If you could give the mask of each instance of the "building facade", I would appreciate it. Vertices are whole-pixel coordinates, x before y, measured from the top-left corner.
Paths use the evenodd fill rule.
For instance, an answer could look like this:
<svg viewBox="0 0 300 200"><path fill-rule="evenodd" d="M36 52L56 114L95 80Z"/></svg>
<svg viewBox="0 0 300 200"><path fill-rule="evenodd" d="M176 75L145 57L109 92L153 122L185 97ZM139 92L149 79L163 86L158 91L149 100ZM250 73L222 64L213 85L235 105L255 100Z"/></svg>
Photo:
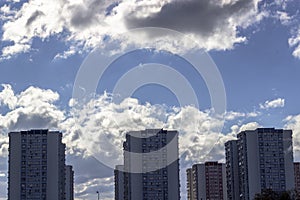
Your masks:
<svg viewBox="0 0 300 200"><path fill-rule="evenodd" d="M300 164L299 162L295 162L294 165L295 181L295 189L300 195Z"/></svg>
<svg viewBox="0 0 300 200"><path fill-rule="evenodd" d="M194 178L192 168L188 168L186 171L187 177L187 199L190 200L194 200L194 194L193 196L194 186L193 182Z"/></svg>
<svg viewBox="0 0 300 200"><path fill-rule="evenodd" d="M65 169L65 144L61 143L62 137L62 133L56 131L40 130L29 130L31 131L9 132L9 160L8 183L8 200L14 200L18 199L23 200L29 199L34 200L41 200L52 199L65 200L65 180L66 176Z"/></svg>
<svg viewBox="0 0 300 200"><path fill-rule="evenodd" d="M74 174L73 167L70 165L66 165L65 168L65 198L67 200L74 200Z"/></svg>
<svg viewBox="0 0 300 200"><path fill-rule="evenodd" d="M238 171L238 177L239 188L234 187L228 188L228 195L230 200L238 190L240 200L249 200L254 198L256 194L261 192L266 189L271 189L276 192L281 192L289 190L293 190L295 185L294 180L293 152L292 147L292 131L272 128L259 128L255 130L249 130L240 132L237 137L236 145L232 145L231 149L228 144L232 144L235 143L231 141L225 145L226 151L227 176L230 181L232 180L236 181L236 176L231 172ZM235 150L237 153L237 157L233 157ZM236 171L236 163L238 163L238 168Z"/></svg>
<svg viewBox="0 0 300 200"><path fill-rule="evenodd" d="M223 200L227 199L226 182L225 164L220 163L216 162L207 162L203 164L197 164L193 165L191 169L187 169L187 182L188 200Z"/></svg>
<svg viewBox="0 0 300 200"><path fill-rule="evenodd" d="M228 200L239 200L239 179L238 166L239 168L238 161L238 157L237 140L233 140L225 143L225 149L226 167L226 171L227 191L227 196Z"/></svg>
<svg viewBox="0 0 300 200"><path fill-rule="evenodd" d="M114 173L115 189L115 200L123 200L124 198L124 166L122 165L117 165L115 168Z"/></svg>
<svg viewBox="0 0 300 200"><path fill-rule="evenodd" d="M178 131L169 131L161 129L147 129L142 131L131 131L126 134L126 140L123 145L124 153L124 170L123 177L121 177L120 173L115 171L115 178L117 181L124 179L124 199L131 200L137 200L141 199L146 200L156 199L167 200L180 200L180 194L179 169L178 146ZM117 188L123 183L117 183L115 188ZM115 192L120 194L121 189ZM118 178L116 178L117 174Z"/></svg>

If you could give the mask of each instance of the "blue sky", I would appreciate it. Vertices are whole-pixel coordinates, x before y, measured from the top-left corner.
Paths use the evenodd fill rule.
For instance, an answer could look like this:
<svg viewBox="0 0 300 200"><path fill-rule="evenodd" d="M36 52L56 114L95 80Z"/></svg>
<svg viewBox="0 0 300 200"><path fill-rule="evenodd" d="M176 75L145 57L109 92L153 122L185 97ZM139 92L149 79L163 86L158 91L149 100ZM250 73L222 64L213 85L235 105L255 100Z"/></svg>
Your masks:
<svg viewBox="0 0 300 200"><path fill-rule="evenodd" d="M112 199L113 191L113 179L111 171L99 163L109 160L101 157L108 151L116 152L115 156L119 162L120 149L112 149L112 146L121 145L123 138L119 133L134 128L160 127L178 129L182 132L181 144L182 166L186 166L209 159L223 161L222 142L233 138L240 130L262 126L294 129L294 159L300 159L300 97L299 92L300 78L300 23L299 10L300 4L298 0L273 1L251 0L225 0L218 2L204 1L200 3L195 0L185 1L170 0L136 1L132 0L109 1L86 0L69 2L58 0L52 2L32 0L28 1L12 0L0 3L1 44L0 69L0 134L1 149L0 170L0 197L6 198L6 184L7 132L16 129L39 128L59 129L65 133L64 141L68 145L68 160L78 172L76 179L76 199L94 199L93 194L99 187L106 199ZM177 94L172 93L168 87L163 87L155 82L157 74L144 74L132 82L153 77L153 85L142 85L123 103L117 104L111 101L112 96L103 92L110 92L121 77L137 66L142 70L150 63L156 63L168 66L175 70L190 83L199 101L199 108L180 107ZM195 70L184 56L196 49L205 49L221 75L226 93L227 112L221 120L213 117L209 90L204 79ZM103 68L104 60L91 57L91 51L95 48L105 53L108 60L114 52L118 56L111 65L105 66L107 69L97 85L96 95L83 105L76 105L73 92L76 81L87 63ZM85 155L87 146L100 145L99 152L93 152L92 157ZM189 140L189 135L201 134L202 143ZM97 170L85 171L91 163L104 173L97 174ZM88 84L93 84L92 76L97 78L96 72L85 79ZM98 137L91 145L88 140L89 133ZM184 168L181 175L183 184L181 189L184 197ZM170 74L166 74L166 80L177 82ZM219 142L208 140L214 136L221 138ZM180 32L181 37L172 35L176 31ZM143 27L158 27L151 31ZM135 50L127 55L128 49ZM133 33L128 38L125 33ZM182 36L187 36L190 40L185 40ZM139 31L131 32L135 27ZM144 50L150 46L153 50ZM182 87L179 81L176 87ZM104 144L107 139L110 145ZM127 87L128 82L121 87ZM201 152L207 156L201 157Z"/></svg>

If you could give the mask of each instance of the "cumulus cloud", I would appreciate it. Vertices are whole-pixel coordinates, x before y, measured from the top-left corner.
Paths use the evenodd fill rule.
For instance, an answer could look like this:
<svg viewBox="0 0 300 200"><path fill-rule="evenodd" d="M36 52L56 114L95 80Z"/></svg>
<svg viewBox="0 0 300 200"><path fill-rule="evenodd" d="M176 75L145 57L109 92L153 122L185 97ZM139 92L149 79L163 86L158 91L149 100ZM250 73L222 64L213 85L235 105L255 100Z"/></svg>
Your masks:
<svg viewBox="0 0 300 200"><path fill-rule="evenodd" d="M56 106L53 103L58 100L59 94L50 90L43 90L39 88L31 87L20 93L16 95L12 92L4 92L8 90L11 90L11 86L5 86L4 90L2 91L1 95L4 100L7 99L9 103L7 103L10 109L4 116L0 115L1 120L0 124L1 130L16 130L32 128L44 128L48 127L55 128L57 127L59 122L64 119L64 113ZM4 94L10 94L6 96Z"/></svg>
<svg viewBox="0 0 300 200"><path fill-rule="evenodd" d="M257 111L250 112L246 113L242 112L230 111L225 114L225 119L230 121L235 120L239 118L250 118L259 117L257 116L261 115L261 113Z"/></svg>
<svg viewBox="0 0 300 200"><path fill-rule="evenodd" d="M11 85L3 84L0 93L0 163L1 182L0 191L0 197L6 198L6 191L4 197L1 189L7 188L6 184L1 184L6 182L7 178L6 174L7 170L7 159L9 143L7 135L8 132L16 130L24 130L34 128L44 128L57 129L58 125L64 118L64 112L59 109L54 103L59 99L59 94L50 90L46 90L34 87L30 87L18 94L15 93ZM4 178L2 183L2 175L5 174Z"/></svg>
<svg viewBox="0 0 300 200"><path fill-rule="evenodd" d="M289 42L290 47L293 47L294 48L293 55L294 57L299 58L300 58L300 26L297 30L296 28L296 31L294 31L292 36L289 40L288 42Z"/></svg>
<svg viewBox="0 0 300 200"><path fill-rule="evenodd" d="M254 130L261 127L259 124L260 123L255 122L251 122L243 125L239 128L239 132L247 130Z"/></svg>
<svg viewBox="0 0 300 200"><path fill-rule="evenodd" d="M11 16L15 14L16 13L12 10L11 9L9 5L6 4L4 5L0 8L0 14L1 12L0 19L1 20L11 20L12 18Z"/></svg>
<svg viewBox="0 0 300 200"><path fill-rule="evenodd" d="M39 88L30 87L24 91L19 94L15 94L11 86L12 85L1 85L4 87L0 93L0 107L2 108L7 107L7 109L2 109L8 111L4 113L0 113L0 156L4 156L7 155L7 149L8 143L7 132L16 130L20 130L34 128L57 128L60 121L64 120L64 113L56 106L53 103L58 100L59 94L50 90L43 90Z"/></svg>
<svg viewBox="0 0 300 200"><path fill-rule="evenodd" d="M87 149L87 154L91 154L108 166L112 167L123 162L122 144L125 138L125 133L131 130L142 130L146 128L163 128L171 130L178 130L180 133L179 137L180 153L185 155L187 161L193 161L204 160L216 143L218 143L219 138L223 136L220 132L222 129L223 123L222 119L217 119L211 116L210 111L204 112L190 106L179 108L169 108L164 106L147 104L141 105L136 99L128 98L119 104L112 103L110 96L104 95L96 99L92 100L87 104L78 108L75 104L71 111L74 117L70 118L62 123L61 127L66 133L66 139L70 145L70 151L74 151L75 148Z"/></svg>
<svg viewBox="0 0 300 200"><path fill-rule="evenodd" d="M285 127L286 129L290 129L293 130L293 142L294 158L296 161L300 161L300 115L296 115L294 116L289 116L284 120L286 124Z"/></svg>
<svg viewBox="0 0 300 200"><path fill-rule="evenodd" d="M131 98L124 99L121 103L117 104L112 101L113 96L108 94L99 95L83 105L73 99L70 100L70 107L66 111L55 104L59 99L59 94L55 91L34 87L30 87L16 94L11 85L3 85L0 94L0 107L6 107L7 112L0 113L0 125L1 129L0 140L0 173L6 171L6 160L8 145L7 131L36 128L60 129L64 135L63 140L67 145L68 163L73 164L76 174L75 183L76 199L93 199L93 193L98 190L102 191L103 198L108 199L113 198L113 179L112 168L117 164L121 164L123 155L122 146L127 131L134 130L141 130L147 128L154 128L175 129L179 131L179 139L181 175L184 181L185 169L193 164L211 160L225 161L224 156L224 143L229 140L236 139L236 135L243 130L252 130L261 126L255 121L244 124L232 125L229 132L221 132L223 125L223 119L213 116L210 110L201 111L191 106L179 108L148 104L141 104L137 99ZM300 116L291 116L286 119L286 128L294 129L294 143L295 157L300 159L299 152L300 131ZM244 113L228 111L224 119L232 121L236 119L260 116L259 112ZM284 106L283 99L268 101L263 105L264 109ZM90 166L95 166L90 170L85 170Z"/></svg>
<svg viewBox="0 0 300 200"><path fill-rule="evenodd" d="M215 160L224 161L224 143L229 140L235 139L238 131L248 128L254 129L259 125L255 122L232 128L232 132L224 134L220 132L223 125L222 119L215 118L211 115L209 110L205 111L201 111L193 107L189 106L181 108L168 108L164 106L147 104L141 105L137 99L128 98L119 104L115 104L111 99L113 97L106 94L98 97L92 100L87 104L78 106L78 102L72 99L72 112L73 116L64 122L61 126L65 133L65 140L69 146L69 151L76 152L77 148L86 150L85 155L91 155L110 167L123 163L122 144L125 138L125 133L130 130L142 130L146 128L162 128L170 130L179 130L179 143L180 163L182 174L182 180L184 180L185 173L185 169L195 163L203 162L207 160Z"/></svg>
<svg viewBox="0 0 300 200"><path fill-rule="evenodd" d="M279 11L277 11L277 16L280 21L283 25L289 25L290 22L292 18L287 12Z"/></svg>
<svg viewBox="0 0 300 200"><path fill-rule="evenodd" d="M183 171L188 167L195 163L203 162L207 160L216 160L224 162L224 143L229 140L235 139L238 132L247 129L254 129L260 126L255 122L242 125L233 125L228 133L222 133L223 119L215 117L210 110L201 111L196 108L191 106L187 106L180 108L170 107L159 105L153 105L149 103L141 104L137 99L131 98L124 99L121 103L117 104L112 101L113 96L106 93L95 97L83 105L73 99L70 100L70 107L66 111L55 104L59 99L59 94L55 91L37 88L38 87L30 87L16 94L10 85L3 85L3 89L0 93L0 98L1 106L6 106L8 111L0 114L0 125L1 129L0 140L0 157L6 158L7 154L8 143L7 132L14 130L37 128L42 128L57 129L62 131L64 136L63 139L67 146L68 162L73 165L76 173L75 183L75 190L78 199L88 199L92 197L96 190L102 191L104 197L107 199L113 198L113 178L112 169L114 166L123 162L123 157L122 144L125 138L126 132L133 130L142 130L146 128L162 128L171 130L175 129L179 131L179 142L180 164ZM248 117L248 115L235 112L229 111L230 119ZM86 170L89 166L94 166L91 170ZM0 166L0 172L4 170ZM181 176L185 176L184 172Z"/></svg>
<svg viewBox="0 0 300 200"><path fill-rule="evenodd" d="M93 48L98 44L102 45L110 39L111 41L119 40L123 47L130 43L141 43L146 46L147 42L161 42L162 38L160 37L153 39L153 34L150 34L152 39L145 40L141 35L139 39L135 37L131 40L122 36L122 33L132 28L140 28L151 26L171 29L185 33L198 42L198 47L208 49L230 49L234 47L234 44L246 41L246 38L238 33L238 28L245 28L261 20L267 13L258 9L259 0L243 0L211 1L207 0L203 1L191 0L187 1L161 0L150 1L145 0L137 1L128 0L120 1L104 0L106 1L95 0L75 1L55 0L50 4L45 0L31 0L24 3L19 9L14 10L8 6L3 6L1 9L5 18L4 19L2 40L11 42L11 44L2 49L2 57L8 58L18 53L31 51L33 38L39 38L43 40L53 36L56 36L69 44L70 49L58 55L63 55L68 56L82 49L87 50ZM166 39L170 35L160 35Z"/></svg>
<svg viewBox="0 0 300 200"><path fill-rule="evenodd" d="M11 85L6 84L2 84L3 89L0 93L0 107L2 104L8 106L10 110L11 109L15 108L17 101L17 99L15 95L14 96L14 91L12 89Z"/></svg>
<svg viewBox="0 0 300 200"><path fill-rule="evenodd" d="M269 102L269 100L264 103L265 104L260 104L260 108L263 109L279 108L281 108L285 106L285 99L281 98L277 98L279 99L270 100Z"/></svg>
<svg viewBox="0 0 300 200"><path fill-rule="evenodd" d="M287 6L287 5L290 0L274 0L274 4L276 4L276 5L281 7L285 10Z"/></svg>
<svg viewBox="0 0 300 200"><path fill-rule="evenodd" d="M39 17L43 15L44 15L44 13L38 10L33 13L32 14L27 20L25 26L29 26Z"/></svg>
<svg viewBox="0 0 300 200"><path fill-rule="evenodd" d="M209 49L231 49L235 43L243 42L247 39L239 35L237 28L240 27L244 28L260 20L263 14L264 13L259 13L257 1L250 0L242 1L226 1L220 2L205 0L203 1L193 0L187 1L172 1L166 4L157 12L151 13L150 15L141 17L139 12L132 12L125 16L125 21L128 28L136 28L148 26L149 27L159 27L172 29L184 33L196 35L203 44L203 47Z"/></svg>

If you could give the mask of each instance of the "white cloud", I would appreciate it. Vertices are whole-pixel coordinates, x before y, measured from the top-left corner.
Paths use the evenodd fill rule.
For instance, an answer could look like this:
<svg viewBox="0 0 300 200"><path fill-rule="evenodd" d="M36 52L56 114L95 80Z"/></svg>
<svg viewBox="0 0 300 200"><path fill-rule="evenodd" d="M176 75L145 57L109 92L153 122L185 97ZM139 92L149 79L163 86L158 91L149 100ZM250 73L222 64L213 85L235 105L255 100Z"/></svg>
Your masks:
<svg viewBox="0 0 300 200"><path fill-rule="evenodd" d="M235 120L238 118L250 118L259 117L257 116L261 115L261 113L256 111L244 113L245 112L243 112L230 111L225 114L225 119L230 121Z"/></svg>
<svg viewBox="0 0 300 200"><path fill-rule="evenodd" d="M291 18L287 12L277 11L277 16L280 21L283 25L289 25L290 22L292 18Z"/></svg>
<svg viewBox="0 0 300 200"><path fill-rule="evenodd" d="M179 144L181 159L181 170L185 171L185 167L189 167L194 163L203 162L207 160L215 160L224 161L224 143L229 140L234 139L239 131L247 129L254 129L259 126L258 123L254 122L239 126L234 126L231 133L225 134L220 132L223 124L221 119L214 118L210 115L210 111L200 111L193 107L189 106L181 108L168 108L161 106L148 104L144 105L140 105L136 99L129 98L124 100L121 104L116 104L111 101L111 96L104 96L98 97L82 107L75 105L79 103L72 99L72 110L73 116L61 124L61 128L65 133L65 140L69 146L69 152L75 152L79 149L88 149L87 155L92 155L105 164L107 164L111 167L122 162L122 151L121 147L126 132L130 130L139 130L147 128L162 128L174 130L175 129L180 132L179 139Z"/></svg>
<svg viewBox="0 0 300 200"><path fill-rule="evenodd" d="M12 10L11 9L9 5L5 4L6 5L3 5L0 9L1 16L0 17L1 20L11 20L12 18L11 16L15 14L16 13Z"/></svg>
<svg viewBox="0 0 300 200"><path fill-rule="evenodd" d="M59 94L50 90L43 90L39 88L31 87L28 88L24 91L19 94L14 94L10 85L4 85L4 88L0 94L0 100L9 107L9 111L4 114L5 115L0 115L0 122L1 134L10 131L23 129L34 128L44 128L46 127L57 128L60 121L64 119L64 112L62 111L56 106L53 103L59 99Z"/></svg>
<svg viewBox="0 0 300 200"><path fill-rule="evenodd" d="M251 122L243 125L239 128L239 132L247 130L254 130L260 127L262 127L256 122Z"/></svg>
<svg viewBox="0 0 300 200"><path fill-rule="evenodd" d="M6 84L2 84L3 89L0 93L0 107L2 104L8 106L9 109L14 109L16 105L17 101L17 99L15 95L14 96L14 91L12 89L11 85Z"/></svg>
<svg viewBox="0 0 300 200"><path fill-rule="evenodd" d="M232 112L227 112L225 116L225 119L228 120L233 120L237 118L244 117L245 117L245 115L247 114L238 112L230 111Z"/></svg>
<svg viewBox="0 0 300 200"><path fill-rule="evenodd" d="M113 41L118 40L121 42L120 46L123 47L132 42L146 44L150 41L142 37L138 38L130 39L122 37L121 33L131 28L141 28L150 25L165 28L170 28L187 34L198 42L198 47L209 49L215 49L219 50L230 49L237 43L245 42L246 38L240 35L238 31L238 27L245 28L259 21L266 16L266 12L260 12L258 8L259 0L235 1L235 0L219 2L206 0L201 2L193 0L189 1L181 1L162 0L149 1L145 0L137 1L128 0L120 1L81 0L75 1L55 0L50 4L45 0L29 0L13 13L9 13L9 9L7 6L2 8L6 16L10 15L12 17L6 19L3 28L2 40L12 42L12 46L7 46L2 49L2 57L8 58L18 53L27 52L32 48L32 41L35 37L44 40L51 36L55 36L67 43L71 47L66 52L58 55L58 57L67 57L79 51L93 48L98 44L103 45L103 38L109 38ZM152 38L151 43L160 42L167 39L166 35L161 35L164 37L156 37ZM176 12L185 12L191 15L182 15L174 14L174 8ZM171 16L170 23L162 23ZM188 23L184 22L189 19ZM188 13L186 9L190 9Z"/></svg>
<svg viewBox="0 0 300 200"><path fill-rule="evenodd" d="M0 90L0 106L2 112L2 108L6 107L5 112L0 113L0 170L1 174L0 179L3 175L3 171L7 171L7 159L9 143L7 135L9 131L17 130L21 130L33 128L50 128L52 129L57 128L59 122L64 119L64 113L58 107L53 104L59 98L58 94L50 90L44 90L34 87L30 87L24 91L19 94L15 94L15 93L10 85L4 84L1 92ZM7 177L5 177L5 181L0 180L0 191L0 197L6 197L6 192L3 195L2 191L6 191L7 185L6 184Z"/></svg>
<svg viewBox="0 0 300 200"><path fill-rule="evenodd" d="M74 166L76 173L76 187L77 199L92 199L96 190L102 191L104 199L113 199L113 178L111 172L104 164L114 167L114 165L122 163L122 143L125 138L125 133L130 130L139 130L147 128L156 128L175 129L179 131L179 143L181 159L181 169L183 170L195 163L202 162L206 160L218 160L224 162L224 143L229 140L235 139L237 134L242 130L259 128L258 122L252 122L240 125L232 125L230 133L222 133L223 120L212 116L209 110L205 111L201 111L193 107L189 106L181 108L170 108L165 106L148 104L141 105L137 99L128 98L119 104L115 104L112 100L113 97L107 94L96 97L86 104L81 106L76 100L71 100L72 104L70 110L63 110L54 103L59 100L59 94L51 90L47 90L34 87L30 87L16 95L11 85L4 85L0 95L1 102L8 107L9 111L0 116L0 126L2 131L0 135L0 156L3 157L7 156L8 141L6 133L11 130L15 130L35 128L42 128L57 129L62 131L64 135L63 141L67 144L67 151L71 162ZM229 119L248 117L248 114L229 111ZM90 166L95 166L90 170L85 169ZM9 107L7 102L13 102ZM182 176L186 176L183 172Z"/></svg>
<svg viewBox="0 0 300 200"><path fill-rule="evenodd" d="M300 115L296 115L294 116L289 116L284 120L286 123L285 128L293 130L293 143L294 157L295 161L300 161Z"/></svg>
<svg viewBox="0 0 300 200"><path fill-rule="evenodd" d="M99 178L91 179L88 181L81 183L79 183L76 187L75 192L79 198L77 199L95 199L96 195L97 197L96 191L99 191L100 193L101 199L106 200L110 200L114 199L112 195L112 191L114 188L114 178L112 177L108 177L110 178Z"/></svg>
<svg viewBox="0 0 300 200"><path fill-rule="evenodd" d="M47 90L34 87L30 87L21 92L16 94L10 85L4 85L0 95L1 106L7 106L8 112L0 114L0 125L1 129L0 140L0 157L4 159L7 155L8 144L7 131L42 127L61 130L64 135L63 141L67 144L69 160L76 170L76 199L93 199L96 190L101 190L104 199L113 199L113 172L98 161L112 166L122 163L122 144L126 132L130 130L138 130L148 128L156 128L175 129L180 132L179 141L182 176L185 176L184 170L193 164L210 160L216 160L224 162L224 143L229 140L235 139L237 134L244 130L253 130L261 126L255 121L245 124L233 125L228 133L221 133L223 121L212 116L209 110L202 111L190 106L179 108L171 108L164 106L147 104L141 105L137 99L128 98L119 104L113 103L112 96L106 94L99 96L82 106L73 99L70 110L63 110L54 103L59 100L59 94L51 90ZM286 118L286 128L294 130L294 148L296 161L300 159L300 115ZM260 116L259 112L253 112L249 114L229 111L224 119L231 120ZM284 106L283 99L268 101L263 105L264 109ZM90 166L94 166L92 170L85 170ZM0 172L6 172L1 166ZM182 187L183 192L185 187L183 182Z"/></svg>
<svg viewBox="0 0 300 200"><path fill-rule="evenodd" d="M2 54L6 56L7 59L11 58L11 56L15 54L17 52L26 52L30 49L30 45L29 44L25 44L19 43L17 44L16 44L12 46L7 46L2 49Z"/></svg>
<svg viewBox="0 0 300 200"><path fill-rule="evenodd" d="M236 138L237 134L241 132L241 131L250 130L255 130L257 128L261 127L258 122L256 122L252 121L254 122L249 122L245 124L240 125L236 125L236 124L231 126L231 132L226 135L230 135Z"/></svg>
<svg viewBox="0 0 300 200"><path fill-rule="evenodd" d="M270 100L269 102L269 100L264 103L265 104L260 104L260 108L263 109L279 108L281 108L285 106L285 99L281 98L277 98L279 99Z"/></svg>
<svg viewBox="0 0 300 200"><path fill-rule="evenodd" d="M299 15L298 11L295 13L294 14L283 11L277 11L275 17L276 18L280 20L281 24L286 25L284 26L292 27L291 30L291 35L289 39L288 38L288 43L291 49L292 47L293 51L292 55L296 58L300 58L300 27L298 26L299 22ZM297 26L294 25L296 24ZM285 3L287 3L286 1Z"/></svg>
<svg viewBox="0 0 300 200"><path fill-rule="evenodd" d="M74 46L71 46L69 50L65 51L62 53L57 54L54 58L54 60L63 59L65 59L72 55L76 54L74 53L79 53Z"/></svg>
<svg viewBox="0 0 300 200"><path fill-rule="evenodd" d="M293 36L289 39L288 43L289 42L290 47L293 47L294 48L293 55L294 57L299 58L300 58L300 26L295 32L294 30Z"/></svg>
<svg viewBox="0 0 300 200"><path fill-rule="evenodd" d="M283 10L286 10L286 8L289 2L294 0L274 0L274 3L278 6L282 7Z"/></svg>

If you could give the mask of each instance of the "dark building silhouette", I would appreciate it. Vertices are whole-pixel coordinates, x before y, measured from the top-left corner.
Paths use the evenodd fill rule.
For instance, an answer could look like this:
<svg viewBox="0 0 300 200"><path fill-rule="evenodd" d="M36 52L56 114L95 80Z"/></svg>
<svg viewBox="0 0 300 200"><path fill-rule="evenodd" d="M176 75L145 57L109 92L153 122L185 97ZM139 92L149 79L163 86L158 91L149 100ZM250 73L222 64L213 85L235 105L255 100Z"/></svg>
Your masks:
<svg viewBox="0 0 300 200"><path fill-rule="evenodd" d="M300 195L300 162L295 162L294 165L295 181L295 189Z"/></svg>
<svg viewBox="0 0 300 200"><path fill-rule="evenodd" d="M122 165L117 165L114 171L115 188L115 200L123 200L124 198L124 166Z"/></svg>
<svg viewBox="0 0 300 200"><path fill-rule="evenodd" d="M66 165L65 168L65 198L67 200L74 200L74 174L73 167L70 165Z"/></svg>
<svg viewBox="0 0 300 200"><path fill-rule="evenodd" d="M178 131L169 131L161 129L147 129L142 131L131 131L126 134L126 140L123 145L124 153L124 166L117 166L115 172L115 181L116 179L115 187L118 198L122 197L121 191L124 189L123 195L124 199L131 200L145 199L180 200L179 164L178 151ZM120 173L120 168L124 169L124 173ZM124 188L120 190L120 186L124 186Z"/></svg>
<svg viewBox="0 0 300 200"><path fill-rule="evenodd" d="M227 191L227 196L228 200L239 200L239 182L238 163L238 157L237 140L233 140L225 143L225 147L226 167L226 171Z"/></svg>
<svg viewBox="0 0 300 200"><path fill-rule="evenodd" d="M30 131L10 132L9 135L9 160L8 183L8 200L18 200L16 199L24 200L30 199L31 200L46 200L51 199L66 200L66 193L65 188L66 184L65 154L65 144L62 143L62 133L57 131L39 130L28 130ZM72 181L72 180L67 177L67 180ZM74 183L66 183L70 184Z"/></svg>

